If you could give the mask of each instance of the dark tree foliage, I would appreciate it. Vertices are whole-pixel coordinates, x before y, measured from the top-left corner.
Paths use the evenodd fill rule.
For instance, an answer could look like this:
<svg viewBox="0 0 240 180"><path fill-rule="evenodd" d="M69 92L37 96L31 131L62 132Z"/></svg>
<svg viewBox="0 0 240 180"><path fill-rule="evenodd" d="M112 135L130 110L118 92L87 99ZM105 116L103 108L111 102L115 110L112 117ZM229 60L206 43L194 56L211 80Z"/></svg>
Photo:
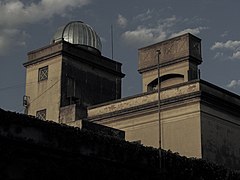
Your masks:
<svg viewBox="0 0 240 180"><path fill-rule="evenodd" d="M50 121L43 121L26 115L9 112L0 109L0 179L8 180L13 179L25 179L23 180L33 179L37 180L44 179L65 179L69 180L76 179L120 179L142 180L155 179L176 180L182 179L187 180L236 180L240 179L240 174L230 169L207 162L201 159L183 157L169 151L161 151L161 158L162 169L159 169L159 150L151 147L145 147L139 144L132 143L100 134L102 133L83 130ZM41 132L46 140L46 144L37 142L31 137L20 138L11 134L19 134L23 133L24 129L29 127L34 128Z"/></svg>

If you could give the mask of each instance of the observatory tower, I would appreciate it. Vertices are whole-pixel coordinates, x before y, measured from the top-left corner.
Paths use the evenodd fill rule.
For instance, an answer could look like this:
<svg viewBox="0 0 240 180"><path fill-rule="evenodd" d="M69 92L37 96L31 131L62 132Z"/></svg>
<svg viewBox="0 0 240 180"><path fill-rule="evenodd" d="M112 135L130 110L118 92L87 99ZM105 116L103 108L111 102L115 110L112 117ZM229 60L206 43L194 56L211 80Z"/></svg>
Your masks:
<svg viewBox="0 0 240 180"><path fill-rule="evenodd" d="M74 124L77 120L85 118L87 114L86 108L89 106L121 98L121 79L125 76L121 71L121 63L102 56L101 51L102 46L100 38L94 30L88 25L80 21L69 22L67 25L58 28L51 41L50 45L41 48L28 53L28 60L23 64L26 69L26 92L24 100L24 104L26 109L26 113L44 119L52 120L59 123Z"/></svg>

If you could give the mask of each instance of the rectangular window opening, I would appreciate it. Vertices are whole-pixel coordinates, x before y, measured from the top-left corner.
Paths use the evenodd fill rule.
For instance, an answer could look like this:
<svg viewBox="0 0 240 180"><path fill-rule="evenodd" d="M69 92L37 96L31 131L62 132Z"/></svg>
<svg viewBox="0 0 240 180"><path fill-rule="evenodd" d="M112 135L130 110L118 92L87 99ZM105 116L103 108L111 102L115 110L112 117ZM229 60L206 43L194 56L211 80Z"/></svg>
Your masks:
<svg viewBox="0 0 240 180"><path fill-rule="evenodd" d="M39 68L38 75L38 81L41 81L49 79L48 78L48 66L44 66L46 67Z"/></svg>
<svg viewBox="0 0 240 180"><path fill-rule="evenodd" d="M36 112L36 117L42 120L46 120L46 109L43 109Z"/></svg>

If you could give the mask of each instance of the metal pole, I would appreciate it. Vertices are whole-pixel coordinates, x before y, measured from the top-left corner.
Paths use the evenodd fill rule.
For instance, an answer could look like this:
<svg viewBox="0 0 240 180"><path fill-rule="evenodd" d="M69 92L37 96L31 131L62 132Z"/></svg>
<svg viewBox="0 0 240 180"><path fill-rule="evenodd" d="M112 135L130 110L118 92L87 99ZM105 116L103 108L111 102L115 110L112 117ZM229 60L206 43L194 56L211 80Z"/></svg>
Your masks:
<svg viewBox="0 0 240 180"><path fill-rule="evenodd" d="M113 60L113 56L114 50L113 52L114 48L114 44L113 40L114 42L113 37L113 25L111 25L111 52L112 58Z"/></svg>
<svg viewBox="0 0 240 180"><path fill-rule="evenodd" d="M161 140L161 119L160 104L160 90L161 86L159 85L161 85L160 78L160 61L159 57L161 53L160 50L155 51L157 52L157 62L158 78L158 113L159 129L159 166L161 171L162 165L162 158L161 147L162 149L161 143L162 145Z"/></svg>

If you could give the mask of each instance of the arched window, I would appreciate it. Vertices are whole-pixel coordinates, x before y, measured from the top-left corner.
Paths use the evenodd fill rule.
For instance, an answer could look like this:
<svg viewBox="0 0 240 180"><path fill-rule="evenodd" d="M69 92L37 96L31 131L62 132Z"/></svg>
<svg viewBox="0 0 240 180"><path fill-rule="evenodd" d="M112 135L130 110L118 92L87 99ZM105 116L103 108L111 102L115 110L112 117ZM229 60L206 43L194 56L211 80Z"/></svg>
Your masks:
<svg viewBox="0 0 240 180"><path fill-rule="evenodd" d="M161 88L170 86L184 82L184 75L178 74L168 74L166 75L165 75L161 77L160 78ZM151 91L158 89L158 78L155 79L147 85L147 90L148 92Z"/></svg>

